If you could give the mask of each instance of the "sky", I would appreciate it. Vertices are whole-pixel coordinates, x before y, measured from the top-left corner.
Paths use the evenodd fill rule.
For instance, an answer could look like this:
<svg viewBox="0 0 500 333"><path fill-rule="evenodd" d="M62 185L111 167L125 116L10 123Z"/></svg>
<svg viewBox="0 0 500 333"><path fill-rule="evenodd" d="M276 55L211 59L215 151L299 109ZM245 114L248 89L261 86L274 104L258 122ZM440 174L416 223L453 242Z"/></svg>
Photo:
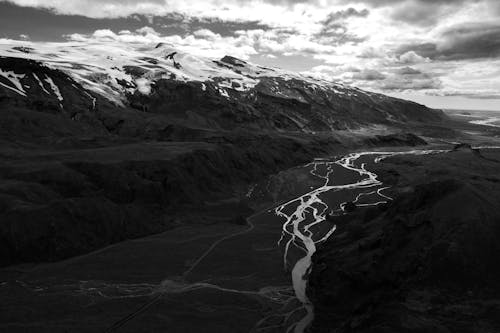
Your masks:
<svg viewBox="0 0 500 333"><path fill-rule="evenodd" d="M225 55L230 55L261 65L278 67L333 81L339 81L365 89L415 101L436 108L500 110L500 0L224 0L20 0L0 1L0 38L7 39L39 41L101 41L110 40L126 43L155 43L162 41L174 44L180 49L197 55L219 58Z"/></svg>

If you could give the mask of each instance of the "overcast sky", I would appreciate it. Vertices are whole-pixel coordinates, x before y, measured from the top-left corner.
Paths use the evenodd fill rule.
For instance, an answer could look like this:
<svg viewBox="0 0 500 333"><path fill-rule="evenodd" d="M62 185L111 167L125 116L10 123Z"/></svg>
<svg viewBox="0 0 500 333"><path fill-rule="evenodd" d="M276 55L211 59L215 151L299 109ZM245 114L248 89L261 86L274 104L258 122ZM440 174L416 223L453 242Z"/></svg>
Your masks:
<svg viewBox="0 0 500 333"><path fill-rule="evenodd" d="M0 0L0 38L40 41L91 40L113 39L125 42L153 43L163 40L173 43L183 49L200 55L219 57L229 54L258 64L276 66L332 80L340 80L363 88L413 100L438 108L489 109L500 110L500 0L318 0L314 1L292 0L184 0L18 0L6 1Z"/></svg>

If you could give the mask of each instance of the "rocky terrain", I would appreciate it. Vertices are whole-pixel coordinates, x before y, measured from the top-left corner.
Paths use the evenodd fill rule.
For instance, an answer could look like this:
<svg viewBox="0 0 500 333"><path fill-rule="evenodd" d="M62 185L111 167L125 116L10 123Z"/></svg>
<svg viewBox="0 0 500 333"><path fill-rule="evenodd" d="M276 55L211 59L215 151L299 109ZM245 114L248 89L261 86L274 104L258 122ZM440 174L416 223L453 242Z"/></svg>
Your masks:
<svg viewBox="0 0 500 333"><path fill-rule="evenodd" d="M365 209L359 209L337 220L337 234L326 242L314 256L308 292L315 305L316 318L311 331L318 332L494 332L500 331L500 272L498 268L500 225L499 205L500 183L497 172L500 161L500 151L471 149L469 145L458 145L451 153L429 156L404 155L389 158L375 168L383 181L393 186L387 191L395 200L386 205Z"/></svg>
<svg viewBox="0 0 500 333"><path fill-rule="evenodd" d="M359 90L339 84L321 81L276 69L259 67L231 57L216 60L197 58L174 50L168 45L153 45L148 49L123 49L113 45L87 45L83 43L25 43L0 45L0 140L1 146L0 211L1 265L30 261L56 260L82 253L125 239L158 232L173 227L189 207L229 198L239 200L249 184L265 176L344 148L367 145L419 145L426 141L405 133L411 124L440 124L445 117L442 113L417 104Z"/></svg>

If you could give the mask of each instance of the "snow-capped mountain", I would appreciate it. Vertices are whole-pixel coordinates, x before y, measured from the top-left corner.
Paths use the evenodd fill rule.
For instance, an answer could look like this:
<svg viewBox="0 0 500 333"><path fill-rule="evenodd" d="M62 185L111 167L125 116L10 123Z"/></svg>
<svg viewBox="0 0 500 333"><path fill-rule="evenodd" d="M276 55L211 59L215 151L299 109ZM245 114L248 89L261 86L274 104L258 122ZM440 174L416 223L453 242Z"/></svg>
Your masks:
<svg viewBox="0 0 500 333"><path fill-rule="evenodd" d="M8 42L0 43L0 97L3 102L45 112L61 112L75 119L92 118L91 113L105 110L132 110L157 114L193 125L212 128L228 128L241 127L278 130L325 131L358 127L373 124L395 125L415 121L435 121L441 119L442 114L418 104L389 97L279 69L262 67L228 56L218 60L198 57L182 52L167 44L149 45L77 42L59 43Z"/></svg>

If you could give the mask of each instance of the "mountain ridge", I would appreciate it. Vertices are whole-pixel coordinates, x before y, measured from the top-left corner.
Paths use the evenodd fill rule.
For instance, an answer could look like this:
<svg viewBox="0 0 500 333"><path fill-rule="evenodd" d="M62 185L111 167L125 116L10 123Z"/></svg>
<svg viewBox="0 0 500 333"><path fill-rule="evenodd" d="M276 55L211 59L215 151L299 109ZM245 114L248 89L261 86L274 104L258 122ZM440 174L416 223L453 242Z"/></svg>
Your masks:
<svg viewBox="0 0 500 333"><path fill-rule="evenodd" d="M104 44L68 43L49 43L37 48L38 44L20 42L17 44L0 44L0 92L3 101L14 99L14 104L38 109L40 104L54 112L71 104L70 117L82 117L97 109L128 110L161 114L174 121L183 121L198 127L231 129L237 127L285 131L315 132L354 129L379 124L396 127L409 122L440 122L445 116L441 111L433 110L419 104L349 87L340 83L329 82L282 70L254 65L231 56L226 56L219 60L197 57L163 44L147 47L130 46L125 51L112 44L104 50Z"/></svg>

